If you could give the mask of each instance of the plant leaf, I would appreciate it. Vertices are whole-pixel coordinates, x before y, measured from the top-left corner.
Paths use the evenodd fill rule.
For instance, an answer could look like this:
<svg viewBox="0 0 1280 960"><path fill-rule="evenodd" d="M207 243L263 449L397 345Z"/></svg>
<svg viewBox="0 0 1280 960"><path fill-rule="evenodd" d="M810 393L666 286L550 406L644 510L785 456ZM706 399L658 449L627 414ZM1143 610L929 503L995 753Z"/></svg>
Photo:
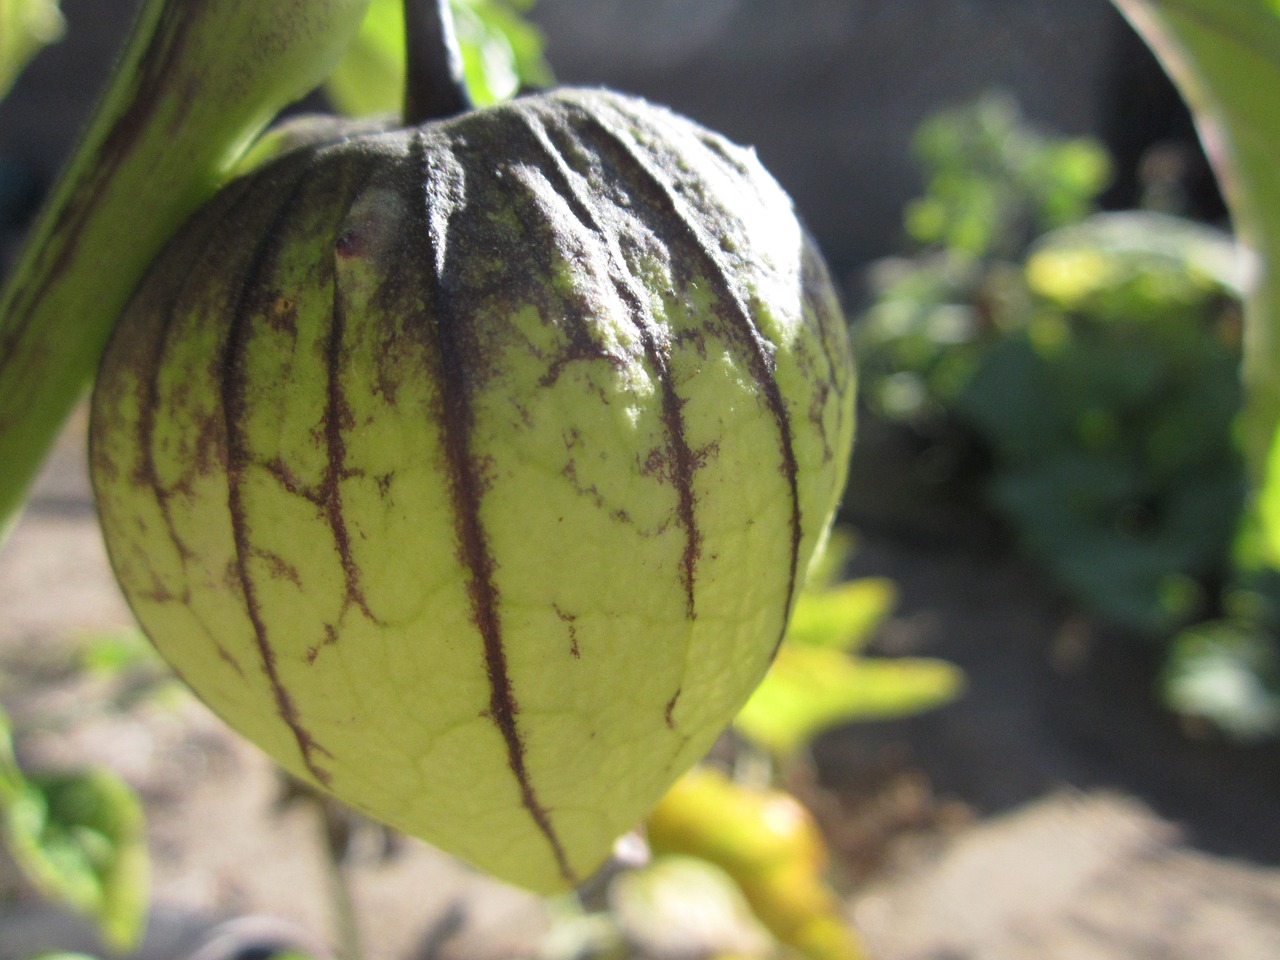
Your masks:
<svg viewBox="0 0 1280 960"><path fill-rule="evenodd" d="M0 0L0 98L7 94L15 79L28 62L46 45L60 39L64 30L64 23L56 0Z"/></svg>
<svg viewBox="0 0 1280 960"><path fill-rule="evenodd" d="M551 72L542 55L543 41L537 30L520 15L511 0L454 0L453 7L467 85L474 101L481 105L511 98L523 84L540 85L550 82ZM354 117L397 113L401 109L405 74L405 44L402 0L372 0L356 38L324 86L338 110Z"/></svg>
<svg viewBox="0 0 1280 960"><path fill-rule="evenodd" d="M1233 737L1242 741L1259 740L1280 733L1280 655L1270 637L1248 625L1218 621L1198 625L1183 632L1175 641L1161 678L1164 697L1169 706L1179 713L1206 718Z"/></svg>
<svg viewBox="0 0 1280 960"><path fill-rule="evenodd" d="M149 865L140 803L132 790L116 776L102 769L76 773L30 776L21 781L19 788L4 798L3 815L9 851L27 876L46 896L57 898L96 919L105 943L122 950L137 944L143 930L148 896Z"/></svg>
<svg viewBox="0 0 1280 960"><path fill-rule="evenodd" d="M945 704L960 695L964 682L962 671L951 664L931 659L896 658L888 659L852 658L840 650L827 647L784 644L768 674L734 721L735 730L779 756L795 752L819 732L835 725L860 720L890 718L919 712Z"/></svg>
<svg viewBox="0 0 1280 960"><path fill-rule="evenodd" d="M864 645L897 602L897 589L888 578L869 577L854 580L826 590L806 590L800 594L787 633L787 640L791 643L809 646L831 647L846 650L857 649Z"/></svg>

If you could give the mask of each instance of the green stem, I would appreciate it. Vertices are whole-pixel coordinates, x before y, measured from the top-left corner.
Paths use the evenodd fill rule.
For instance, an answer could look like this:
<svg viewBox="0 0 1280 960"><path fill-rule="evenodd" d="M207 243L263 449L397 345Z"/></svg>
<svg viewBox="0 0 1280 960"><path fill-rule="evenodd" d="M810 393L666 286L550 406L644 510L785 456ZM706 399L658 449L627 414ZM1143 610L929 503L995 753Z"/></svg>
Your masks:
<svg viewBox="0 0 1280 960"><path fill-rule="evenodd" d="M357 911L344 864L347 854L349 823L338 803L316 791L308 790L312 802L319 815L323 838L331 905L337 960L363 960L363 951Z"/></svg>
<svg viewBox="0 0 1280 960"><path fill-rule="evenodd" d="M84 137L47 202L0 297L0 542L10 529L33 478L63 422L85 391L116 319L146 267L179 225L220 186L243 151L280 109L322 82L356 33L370 0L146 0L122 59Z"/></svg>

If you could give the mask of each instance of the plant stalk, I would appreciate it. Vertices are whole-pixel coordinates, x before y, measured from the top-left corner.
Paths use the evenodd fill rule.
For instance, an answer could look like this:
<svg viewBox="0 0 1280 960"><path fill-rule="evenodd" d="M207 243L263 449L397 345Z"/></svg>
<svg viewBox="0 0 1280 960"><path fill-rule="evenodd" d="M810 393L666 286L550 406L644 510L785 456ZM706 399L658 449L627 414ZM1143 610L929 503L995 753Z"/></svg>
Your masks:
<svg viewBox="0 0 1280 960"><path fill-rule="evenodd" d="M43 208L0 296L0 542L11 528L38 468L66 418L87 389L114 323L147 266L182 222L222 184L247 146L284 106L306 94L326 77L361 25L369 0L145 0L122 58L84 136Z"/></svg>
<svg viewBox="0 0 1280 960"><path fill-rule="evenodd" d="M315 790L308 790L309 797L318 815L323 836L323 848L327 872L337 960L363 960L363 949L357 910L345 866L348 851L349 823L338 803Z"/></svg>
<svg viewBox="0 0 1280 960"><path fill-rule="evenodd" d="M403 118L406 126L415 126L429 121L442 119L471 110L474 106L466 86L463 61L457 39L449 0L404 0L406 52L406 79Z"/></svg>

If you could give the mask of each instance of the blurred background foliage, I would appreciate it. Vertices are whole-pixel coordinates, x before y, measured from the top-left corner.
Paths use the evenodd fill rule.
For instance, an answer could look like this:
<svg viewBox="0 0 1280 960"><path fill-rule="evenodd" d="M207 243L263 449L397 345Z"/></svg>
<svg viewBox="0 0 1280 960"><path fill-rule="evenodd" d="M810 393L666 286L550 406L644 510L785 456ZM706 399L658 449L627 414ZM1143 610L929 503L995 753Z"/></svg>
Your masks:
<svg viewBox="0 0 1280 960"><path fill-rule="evenodd" d="M475 103L481 105L508 99L524 88L546 86L553 80L551 70L543 56L543 37L523 15L533 4L533 0L453 0L452 6L467 86ZM405 70L403 0L373 0L356 39L325 85L326 94L340 112L354 117L400 112Z"/></svg>
<svg viewBox="0 0 1280 960"><path fill-rule="evenodd" d="M57 0L0 0L0 98L7 93L17 75L30 59L43 47L61 37L64 26Z"/></svg>
<svg viewBox="0 0 1280 960"><path fill-rule="evenodd" d="M959 458L978 465L984 499L1006 522L1021 550L1045 568L1086 611L1168 650L1163 685L1168 704L1184 714L1205 717L1240 738L1278 733L1274 583L1242 560L1247 477L1235 430L1242 404L1240 377L1244 259L1229 234L1166 209L1097 213L1096 201L1110 178L1111 162L1099 142L1048 136L1028 126L1012 98L996 93L930 118L914 141L927 190L904 211L904 230L917 246L915 255L878 262L869 272L870 304L854 324L866 404L874 414L930 437L944 435L966 448Z"/></svg>

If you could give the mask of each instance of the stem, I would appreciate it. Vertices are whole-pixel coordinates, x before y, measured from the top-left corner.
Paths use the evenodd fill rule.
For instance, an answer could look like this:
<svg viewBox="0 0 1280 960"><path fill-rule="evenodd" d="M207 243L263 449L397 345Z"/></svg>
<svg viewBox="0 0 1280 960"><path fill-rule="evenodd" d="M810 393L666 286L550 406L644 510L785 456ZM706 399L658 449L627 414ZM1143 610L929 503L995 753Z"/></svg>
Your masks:
<svg viewBox="0 0 1280 960"><path fill-rule="evenodd" d="M404 0L406 47L406 81L404 107L404 122L407 127L449 117L471 110L474 106L466 86L462 56L458 44L449 0Z"/></svg>
<svg viewBox="0 0 1280 960"><path fill-rule="evenodd" d="M37 469L66 418L86 390L117 317L147 266L181 223L223 183L246 146L283 106L302 96L325 78L358 29L370 0L145 0L124 54L81 142L38 218L0 297L0 542L13 522Z"/></svg>
<svg viewBox="0 0 1280 960"><path fill-rule="evenodd" d="M362 960L363 954L357 911L344 865L347 854L349 824L337 802L309 788L307 792L319 816L323 837L337 956L338 960Z"/></svg>

